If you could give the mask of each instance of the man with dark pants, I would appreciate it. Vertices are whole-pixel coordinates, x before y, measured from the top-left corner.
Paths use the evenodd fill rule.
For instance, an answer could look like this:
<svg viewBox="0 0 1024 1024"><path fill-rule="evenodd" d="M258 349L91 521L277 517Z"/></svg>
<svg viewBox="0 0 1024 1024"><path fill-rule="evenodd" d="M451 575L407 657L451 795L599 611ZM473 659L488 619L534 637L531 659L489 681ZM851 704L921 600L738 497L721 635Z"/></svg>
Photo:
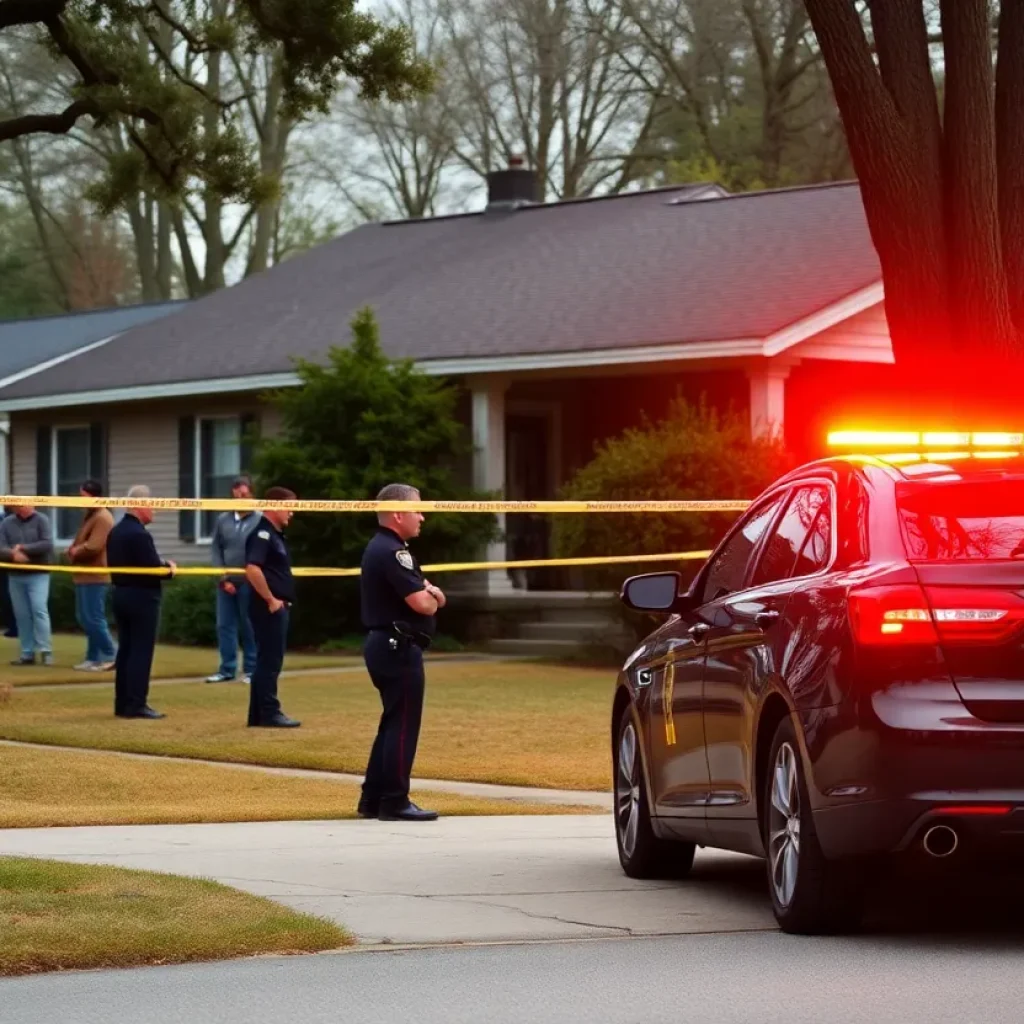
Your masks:
<svg viewBox="0 0 1024 1024"><path fill-rule="evenodd" d="M245 575L253 592L248 609L256 645L256 666L251 678L248 723L249 727L294 728L302 724L283 713L277 694L279 674L282 668L287 638L289 611L295 599L295 591L289 555L283 533L292 516L291 511L267 509L246 541L245 560ZM270 487L265 494L266 501L291 501L297 496L284 487Z"/></svg>
<svg viewBox="0 0 1024 1024"><path fill-rule="evenodd" d="M206 678L207 683L230 682L236 678L238 663L238 651L240 638L243 652L242 676L245 683L249 683L255 666L256 652L248 610L252 590L243 576L226 574L218 583L216 599L216 616L220 661L217 672ZM216 521L211 541L211 559L214 566L222 568L244 568L246 543L261 518L257 511L229 511L221 514ZM249 477L240 476L232 484L231 497L237 500L250 499L252 494Z"/></svg>
<svg viewBox="0 0 1024 1024"><path fill-rule="evenodd" d="M115 715L122 718L141 719L159 719L165 716L148 706L148 690L158 627L163 579L172 575L176 564L161 559L146 527L153 519L153 509L133 506L130 500L150 497L149 487L138 485L128 491L129 501L123 518L111 529L107 542L107 559L113 586L113 607L118 634L118 648L115 667ZM163 574L133 574L116 572L118 568L165 569Z"/></svg>
<svg viewBox="0 0 1024 1024"><path fill-rule="evenodd" d="M447 603L443 592L425 580L406 542L419 534L424 517L417 511L378 513L378 529L366 548L362 559L360 583L363 625L369 630L363 656L372 681L381 698L383 711L369 759L357 813L363 818L374 817L389 821L429 821L437 819L437 812L421 809L409 800L410 782L420 729L425 689L423 654L434 633L436 612ZM410 485L390 484L378 494L378 501L419 501L420 493Z"/></svg>

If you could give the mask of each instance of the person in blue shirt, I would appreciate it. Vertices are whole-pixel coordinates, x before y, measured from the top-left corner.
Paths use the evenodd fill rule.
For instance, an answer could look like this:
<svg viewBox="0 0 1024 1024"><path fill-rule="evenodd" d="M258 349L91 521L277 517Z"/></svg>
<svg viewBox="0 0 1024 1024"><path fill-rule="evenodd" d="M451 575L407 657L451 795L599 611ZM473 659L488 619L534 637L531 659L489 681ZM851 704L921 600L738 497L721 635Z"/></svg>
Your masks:
<svg viewBox="0 0 1024 1024"><path fill-rule="evenodd" d="M268 510L264 512L246 542L245 557L245 574L253 592L248 608L256 645L256 665L251 677L248 727L294 728L302 724L283 713L278 696L278 681L285 655L290 610L296 598L295 586L284 531L293 516L289 510ZM290 501L295 499L295 493L283 487L270 487L265 494L266 501Z"/></svg>
<svg viewBox="0 0 1024 1024"><path fill-rule="evenodd" d="M421 725L425 686L423 651L428 648L435 631L435 613L447 603L444 593L425 579L406 543L419 534L425 516L415 511L378 513L378 528L363 553L360 579L362 620L368 632L363 655L372 682L381 697L383 712L371 751L357 812L362 817L376 817L389 821L428 821L437 819L437 812L419 808L409 799L410 781ZM403 484L390 484L378 493L378 501L419 501L420 495L416 488Z"/></svg>
<svg viewBox="0 0 1024 1024"><path fill-rule="evenodd" d="M162 559L158 553L153 539L146 528L153 520L153 509L131 505L131 499L150 498L150 489L143 484L129 489L126 510L121 520L111 530L107 540L107 560L113 587L113 608L118 635L118 648L115 665L115 716L133 719L161 719L165 716L148 705L148 691L158 629L163 580L172 576L176 567L174 562ZM118 572L119 568L140 568L165 569L165 573L144 575Z"/></svg>
<svg viewBox="0 0 1024 1024"><path fill-rule="evenodd" d="M220 661L217 671L205 679L207 683L232 682L237 676L239 639L243 650L242 678L244 683L249 683L256 664L256 646L248 611L251 595L251 587L244 576L232 574L224 576L218 583L216 599L216 618ZM211 561L214 566L222 568L244 568L247 541L261 520L257 511L226 511L217 518L211 538ZM232 499L248 499L252 497L251 482L247 476L240 476L232 483L231 494Z"/></svg>

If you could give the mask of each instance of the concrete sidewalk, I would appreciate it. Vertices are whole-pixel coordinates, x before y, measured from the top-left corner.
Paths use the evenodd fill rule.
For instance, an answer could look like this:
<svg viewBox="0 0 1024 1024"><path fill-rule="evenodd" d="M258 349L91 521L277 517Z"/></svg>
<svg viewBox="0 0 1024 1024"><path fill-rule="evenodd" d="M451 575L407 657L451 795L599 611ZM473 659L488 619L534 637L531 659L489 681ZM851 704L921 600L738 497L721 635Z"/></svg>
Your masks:
<svg viewBox="0 0 1024 1024"><path fill-rule="evenodd" d="M635 882L623 876L616 857L611 818L589 816L453 818L420 825L373 822L302 822L0 830L0 854L40 856L208 877L340 922L366 944L456 943L761 930L774 929L760 861L721 852L699 852L694 874L685 882Z"/></svg>

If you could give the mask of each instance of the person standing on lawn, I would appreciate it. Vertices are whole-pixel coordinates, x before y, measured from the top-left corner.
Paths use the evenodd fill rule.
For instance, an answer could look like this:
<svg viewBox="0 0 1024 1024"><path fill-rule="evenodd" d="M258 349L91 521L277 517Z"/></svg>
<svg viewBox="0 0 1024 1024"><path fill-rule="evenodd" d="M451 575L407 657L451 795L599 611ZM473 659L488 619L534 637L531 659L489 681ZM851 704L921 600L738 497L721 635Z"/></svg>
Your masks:
<svg viewBox="0 0 1024 1024"><path fill-rule="evenodd" d="M411 776L421 724L425 685L423 651L429 647L435 630L435 613L447 603L444 593L425 579L406 543L419 534L424 517L419 511L378 513L378 528L363 553L360 578L362 620L368 631L363 657L372 681L381 698L383 710L369 759L357 812L362 818L375 817L389 821L435 821L438 813L417 807L409 798ZM416 487L393 483L380 490L377 501L419 501L420 495Z"/></svg>
<svg viewBox="0 0 1024 1024"><path fill-rule="evenodd" d="M256 646L248 611L252 592L251 587L244 575L225 575L218 583L216 599L216 615L220 662L217 672L206 678L207 683L232 682L237 675L239 638L243 653L243 682L250 683L256 661ZM211 541L211 558L213 566L224 568L244 568L247 541L258 525L261 517L256 511L229 511L221 514L216 521ZM231 498L241 500L252 498L251 481L247 476L240 476L232 483Z"/></svg>
<svg viewBox="0 0 1024 1024"><path fill-rule="evenodd" d="M107 545L107 558L113 586L113 607L118 634L115 685L115 715L122 718L141 719L160 719L166 716L148 706L148 691L158 629L163 580L173 575L176 563L161 559L146 527L153 521L153 509L132 505L132 499L150 498L150 489L143 484L128 489L126 513L110 532ZM125 568L165 569L161 574L131 574L116 571Z"/></svg>
<svg viewBox="0 0 1024 1024"><path fill-rule="evenodd" d="M9 574L6 570L0 570L0 625L4 627L3 637L8 638L17 638L17 629L7 581ZM4 506L0 521L5 516L13 513L13 506Z"/></svg>
<svg viewBox="0 0 1024 1024"><path fill-rule="evenodd" d="M38 653L44 665L52 665L52 632L48 605L51 574L44 567L9 570L8 585L22 655L11 664L18 665L34 665ZM52 530L49 518L37 512L31 505L18 506L0 522L0 561L27 566L46 566L51 562L53 550Z"/></svg>
<svg viewBox="0 0 1024 1024"><path fill-rule="evenodd" d="M245 573L253 592L248 608L257 650L255 669L251 678L249 709L247 725L251 727L280 728L295 728L302 724L283 713L278 696L278 681L285 653L290 611L296 596L289 554L283 533L292 517L292 511L266 509L259 518L255 529L248 537L245 554ZM291 490L281 487L270 487L265 494L266 501L292 501L297 497Z"/></svg>
<svg viewBox="0 0 1024 1024"><path fill-rule="evenodd" d="M75 596L76 620L87 636L85 660L74 667L80 671L109 671L115 667L116 654L107 619L106 600L110 585L110 576L106 573L73 573ZM85 510L83 521L68 551L68 557L74 566L95 569L107 567L107 541L114 524L112 513L107 508L91 508ZM80 494L84 497L100 497L103 493L102 485L98 481L90 479L81 484Z"/></svg>

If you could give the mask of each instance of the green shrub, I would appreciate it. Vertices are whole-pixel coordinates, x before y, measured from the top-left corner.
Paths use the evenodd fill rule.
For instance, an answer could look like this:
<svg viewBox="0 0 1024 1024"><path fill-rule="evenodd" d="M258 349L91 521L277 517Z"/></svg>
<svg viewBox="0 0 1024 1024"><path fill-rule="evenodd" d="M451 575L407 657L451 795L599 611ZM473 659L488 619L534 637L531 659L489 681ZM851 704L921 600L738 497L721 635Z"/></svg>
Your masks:
<svg viewBox="0 0 1024 1024"><path fill-rule="evenodd" d="M215 646L217 642L216 617L216 580L211 577L181 577L164 584L161 608L159 638L160 642L190 646Z"/></svg>
<svg viewBox="0 0 1024 1024"><path fill-rule="evenodd" d="M57 632L78 632L78 627L75 614L75 598L74 585L70 574L61 572L55 572L51 574L50 585L49 606L52 629ZM109 605L108 601L108 617L110 616Z"/></svg>
<svg viewBox="0 0 1024 1024"><path fill-rule="evenodd" d="M749 418L732 410L721 414L703 400L695 406L678 397L671 405L666 418L654 424L648 420L601 445L595 457L562 489L563 498L577 500L647 500L751 499L793 464L780 441L773 438L750 439ZM736 513L689 513L667 514L635 513L556 516L553 527L554 547L558 557L652 554L709 549L716 544L735 520ZM618 590L625 578L636 573L676 569L691 579L701 565L700 560L675 563L632 563L588 570L582 575L588 590ZM641 635L651 627L651 618L623 613L633 633Z"/></svg>
<svg viewBox="0 0 1024 1024"><path fill-rule="evenodd" d="M352 320L352 342L347 348L331 348L325 365L298 361L297 368L303 387L285 389L269 397L282 415L283 430L273 438L256 440L255 470L261 487L284 485L305 499L371 499L386 483L403 482L419 488L426 499L473 499L487 496L467 492L456 481L453 468L472 453L467 433L457 414L458 391L447 382L421 373L410 360L390 361L380 349L377 323L371 310L365 308ZM376 525L374 515L313 513L296 516L289 529L289 545L296 564L310 566L356 566ZM293 633L297 645L316 646L327 638L360 631L358 584L352 579L311 579L300 581ZM477 514L429 516L415 551L422 563L459 561L476 557L497 529L495 517Z"/></svg>

